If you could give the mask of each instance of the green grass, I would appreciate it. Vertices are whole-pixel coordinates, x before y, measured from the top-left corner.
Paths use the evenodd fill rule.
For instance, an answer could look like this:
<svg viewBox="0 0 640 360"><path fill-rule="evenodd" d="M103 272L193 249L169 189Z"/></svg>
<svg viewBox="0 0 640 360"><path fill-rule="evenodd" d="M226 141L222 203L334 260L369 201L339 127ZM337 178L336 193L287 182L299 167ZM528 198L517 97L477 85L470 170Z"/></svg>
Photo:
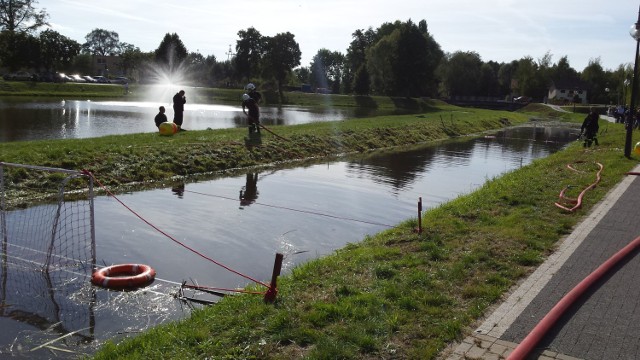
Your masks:
<svg viewBox="0 0 640 360"><path fill-rule="evenodd" d="M118 344L107 343L95 359L191 358L330 359L368 359L391 358L434 359L449 343L461 339L470 328L510 287L540 264L583 217L638 161L623 158L624 128L610 123L608 132L600 138L601 146L585 150L576 142L566 150L489 181L477 191L442 205L424 214L425 233L413 233L417 221L409 220L392 229L347 246L332 255L315 260L293 269L289 275L280 278L278 300L273 304L264 304L258 296L242 296L226 298L216 305L196 312L188 319L156 328L146 333ZM575 213L567 213L553 205L565 184L589 184L595 179L596 161L605 165L601 183L586 195L583 209ZM570 163L580 167L580 173L568 171L566 165Z"/></svg>
<svg viewBox="0 0 640 360"><path fill-rule="evenodd" d="M70 98L78 97L79 98L85 98L90 97L94 98L103 97L119 97L123 96L123 86L115 84L94 84L72 83L51 83L24 81L8 81L0 80L0 96L33 96L48 97L52 96Z"/></svg>
<svg viewBox="0 0 640 360"><path fill-rule="evenodd" d="M377 149L414 145L523 123L530 117L526 114L451 107L440 103L430 102L428 112L412 115L386 116L331 122L323 122L292 126L274 126L269 128L275 135L263 130L263 144L258 147L245 147L246 129L229 129L180 132L172 136L162 136L157 133L146 133L100 137L92 139L80 139L12 142L0 144L1 156L0 161L90 171L105 185L113 191L132 186L143 187L160 187L165 182L178 176L188 178L210 176L231 169L259 166L353 153L364 153ZM27 189L41 182L40 177L17 180L18 188Z"/></svg>
<svg viewBox="0 0 640 360"><path fill-rule="evenodd" d="M154 328L138 336L118 343L109 342L95 355L95 359L163 359L167 358L256 359L369 359L392 358L433 359L450 343L460 339L508 289L539 265L582 218L638 161L622 157L624 130L621 124L608 124L599 146L585 150L576 142L567 149L496 179L490 179L478 190L426 212L423 217L424 234L414 233L417 219L410 219L394 228L346 246L333 254L301 265L279 279L278 297L274 304L265 304L260 296L244 295L224 298L219 304L194 312L189 318ZM151 134L137 134L94 139L8 143L0 144L3 161L92 170L101 181L117 189L141 180L148 186L158 186L175 175L193 177L237 167L254 166L348 153L367 153L377 148L389 148L401 152L404 147L524 123L531 118L548 118L579 123L583 116L551 112L545 107L531 106L517 113L457 108L429 101L429 108L417 115L395 116L272 128L289 142L266 134L262 147L248 148L241 142L245 129L191 131L168 137ZM569 184L589 184L594 180L595 160L605 165L602 182L586 196L583 209L575 213L566 213L553 205L563 187ZM19 174L12 180L25 183L41 181ZM568 163L578 163L582 172L571 172L565 168Z"/></svg>
<svg viewBox="0 0 640 360"><path fill-rule="evenodd" d="M96 355L96 359L188 358L333 359L369 359L390 358L433 359L450 343L461 339L474 323L513 285L537 266L553 251L555 246L584 216L638 161L623 158L624 128L609 123L607 133L600 138L601 146L585 150L576 142L566 150L489 181L477 191L442 205L424 214L425 233L414 233L415 220L408 220L394 228L345 247L334 254L297 267L279 280L279 294L275 304L264 304L258 296L242 296L226 298L216 305L196 312L188 319L157 328L120 344L109 343ZM583 208L576 213L568 213L554 206L560 190L567 184L590 184L595 178L595 161L605 165L601 183L586 196ZM565 166L570 163L580 167L580 173L569 171Z"/></svg>

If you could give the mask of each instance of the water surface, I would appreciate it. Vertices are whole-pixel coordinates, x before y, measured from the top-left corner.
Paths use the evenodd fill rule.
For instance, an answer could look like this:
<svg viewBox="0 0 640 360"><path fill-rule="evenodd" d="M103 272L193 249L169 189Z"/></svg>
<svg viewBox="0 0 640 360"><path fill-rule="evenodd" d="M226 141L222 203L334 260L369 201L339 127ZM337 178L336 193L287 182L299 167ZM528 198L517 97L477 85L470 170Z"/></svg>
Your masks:
<svg viewBox="0 0 640 360"><path fill-rule="evenodd" d="M153 119L158 112L159 106L165 106L168 119L172 121L173 111L170 103L153 101L76 100L29 98L1 98L0 103L0 142L53 139L88 138L124 134L152 132L158 132ZM362 109L310 109L294 106L272 107L262 106L261 111L261 122L265 125L292 125L325 121L338 121L356 117L390 114L394 112ZM185 107L183 128L197 130L247 127L246 117L240 105L201 104L188 102Z"/></svg>
<svg viewBox="0 0 640 360"><path fill-rule="evenodd" d="M525 127L507 130L490 137L413 148L391 153L385 152L304 166L281 169L261 169L237 176L223 177L192 183L167 183L165 188L120 195L119 199L134 211L135 215L111 197L101 196L95 199L96 223L96 263L101 266L122 263L145 263L155 268L159 275L153 285L141 291L127 292L108 291L89 285L90 266L62 269L53 275L18 267L16 261L4 270L10 280L3 283L4 305L0 322L5 330L0 338L0 352L46 358L51 354L46 350L29 353L21 351L72 331L82 330L58 344L89 353L104 340L133 335L152 326L189 315L188 307L171 296L182 281L195 282L201 285L228 288L242 287L252 282L227 270L184 248L187 246L244 275L266 282L270 280L275 253L285 253L284 275L297 265L332 252L352 242L356 242L407 219L416 218L418 198L422 197L424 208L428 209L476 189L488 180L557 151L576 138L576 133L566 128ZM138 215L168 235L164 235L140 220ZM24 215L39 211L36 207L18 211Z"/></svg>

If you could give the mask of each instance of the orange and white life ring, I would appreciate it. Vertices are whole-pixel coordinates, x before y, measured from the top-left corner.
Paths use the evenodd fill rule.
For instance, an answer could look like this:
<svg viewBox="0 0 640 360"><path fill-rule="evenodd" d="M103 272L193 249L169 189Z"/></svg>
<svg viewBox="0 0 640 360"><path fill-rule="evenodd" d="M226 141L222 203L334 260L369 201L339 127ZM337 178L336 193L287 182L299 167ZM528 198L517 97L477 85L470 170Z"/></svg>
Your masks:
<svg viewBox="0 0 640 360"><path fill-rule="evenodd" d="M135 288L147 285L154 280L156 273L154 269L147 265L141 264L121 264L105 267L97 270L92 274L91 281L94 285L96 285L107 288Z"/></svg>

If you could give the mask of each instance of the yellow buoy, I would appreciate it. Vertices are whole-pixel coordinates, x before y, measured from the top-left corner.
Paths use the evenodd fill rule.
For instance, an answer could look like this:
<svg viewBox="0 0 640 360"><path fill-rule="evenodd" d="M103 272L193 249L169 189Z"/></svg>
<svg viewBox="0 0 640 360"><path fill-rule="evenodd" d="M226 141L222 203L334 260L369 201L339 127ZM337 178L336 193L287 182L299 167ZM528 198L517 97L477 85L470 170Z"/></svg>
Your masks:
<svg viewBox="0 0 640 360"><path fill-rule="evenodd" d="M177 133L178 129L177 125L175 123L171 122L164 122L159 125L159 131L161 135L172 135L176 133Z"/></svg>
<svg viewBox="0 0 640 360"><path fill-rule="evenodd" d="M640 142L636 143L636 144L634 148L634 153L638 155L640 155Z"/></svg>

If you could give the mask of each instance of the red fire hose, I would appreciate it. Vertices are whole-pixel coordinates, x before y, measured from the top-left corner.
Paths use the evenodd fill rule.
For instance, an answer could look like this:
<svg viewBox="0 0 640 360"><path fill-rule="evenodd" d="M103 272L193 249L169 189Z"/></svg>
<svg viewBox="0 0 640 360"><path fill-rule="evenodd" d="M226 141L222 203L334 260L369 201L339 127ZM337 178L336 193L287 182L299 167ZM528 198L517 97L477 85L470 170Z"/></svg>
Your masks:
<svg viewBox="0 0 640 360"><path fill-rule="evenodd" d="M585 278L560 300L534 328L514 350L509 356L507 360L521 360L525 359L538 343L564 313L568 309L586 292L588 288L603 277L608 271L640 246L640 237L639 236L603 263L595 270Z"/></svg>

